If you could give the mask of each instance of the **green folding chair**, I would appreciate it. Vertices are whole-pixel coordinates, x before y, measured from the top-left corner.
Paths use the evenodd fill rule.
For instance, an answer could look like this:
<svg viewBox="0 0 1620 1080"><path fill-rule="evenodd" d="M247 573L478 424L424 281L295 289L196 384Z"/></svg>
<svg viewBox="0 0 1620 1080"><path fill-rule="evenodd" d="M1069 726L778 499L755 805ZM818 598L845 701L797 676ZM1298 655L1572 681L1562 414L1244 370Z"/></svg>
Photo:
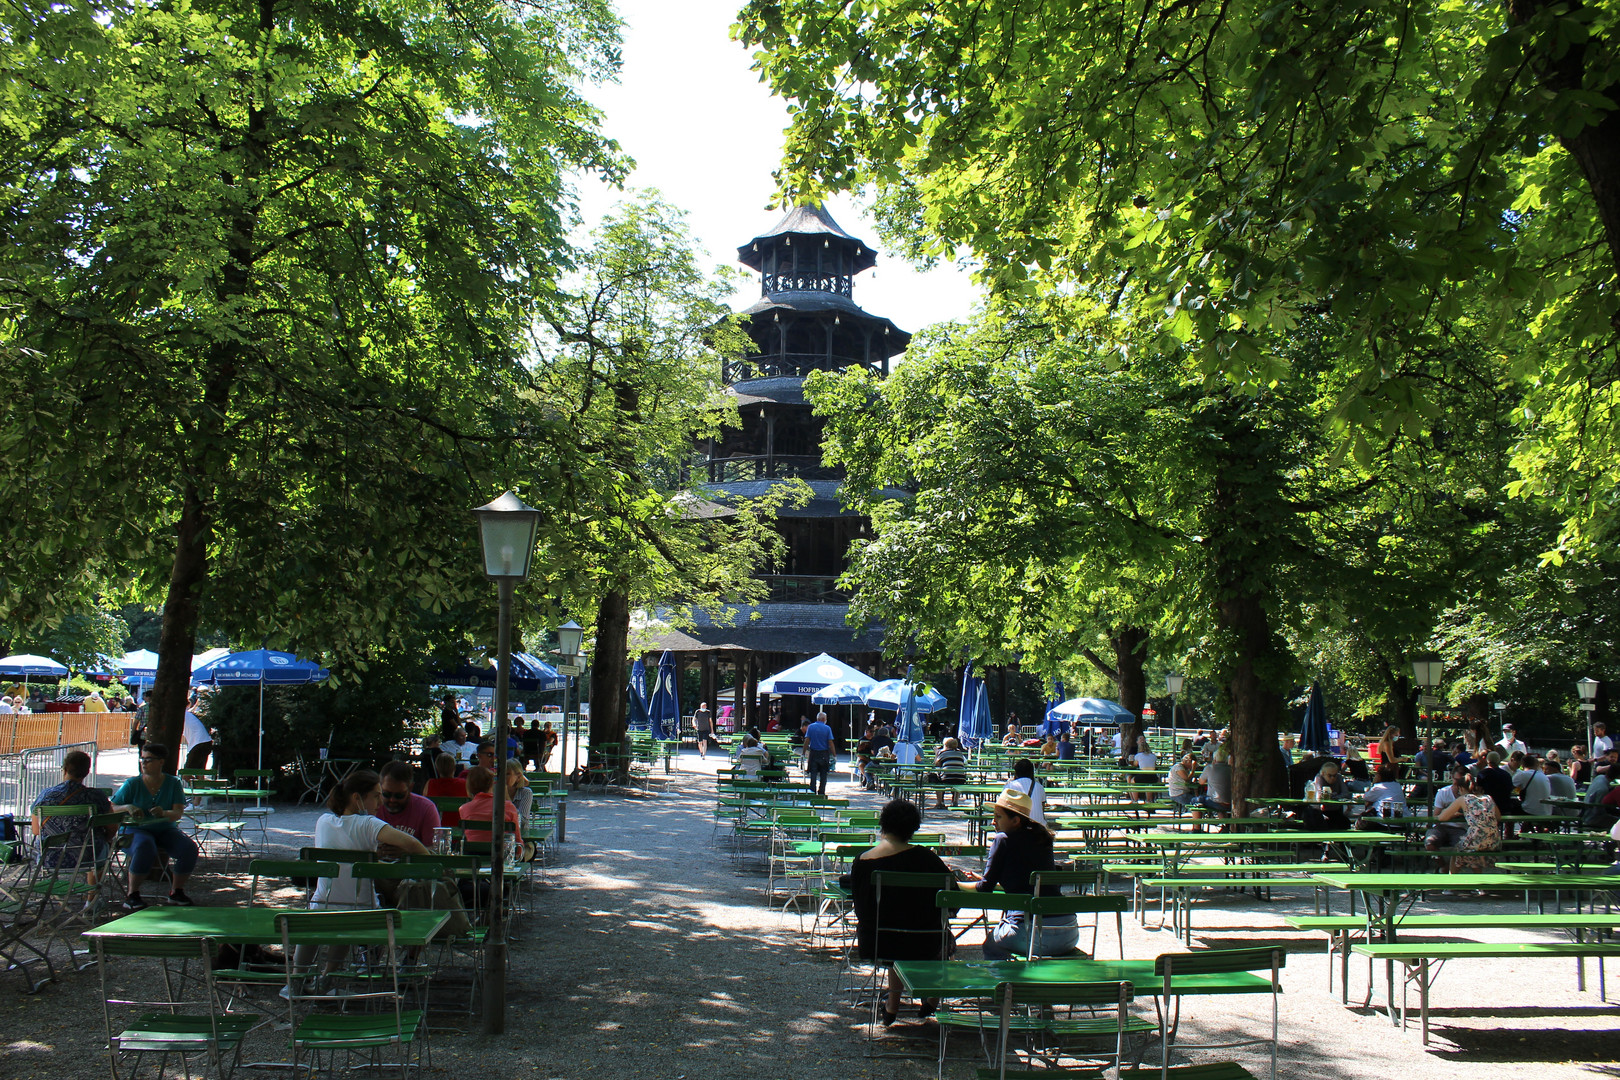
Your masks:
<svg viewBox="0 0 1620 1080"><path fill-rule="evenodd" d="M339 1054L350 1064L358 1056L366 1068L383 1069L385 1051L391 1051L403 1080L419 1069L426 1051L427 1030L422 1009L407 1008L400 984L394 910L290 912L275 917L285 956L286 992L294 1073L304 1068L306 1054L313 1072L322 1071L321 1060L326 1058L326 1072L333 1073ZM306 992L302 974L295 971L294 956L299 945L329 945L339 939L354 943L357 938L370 947L373 960L384 969L363 991L331 995ZM336 1004L343 1012L325 1011Z"/></svg>
<svg viewBox="0 0 1620 1080"><path fill-rule="evenodd" d="M144 1055L158 1054L160 1075L168 1055L206 1056L212 1075L227 1080L239 1061L243 1039L258 1022L258 1015L227 1012L221 1003L211 968L218 949L212 939L147 936L119 937L97 936L94 940L100 979L105 1029L114 1080L120 1080L120 1059L133 1058L129 1075L137 1073ZM109 957L126 957L158 960L161 965L164 996L154 1000L114 997L109 992ZM114 1010L145 1010L114 1024ZM198 971L190 971L191 962L196 960Z"/></svg>
<svg viewBox="0 0 1620 1080"><path fill-rule="evenodd" d="M1111 981L1022 985L1011 982L998 983L991 1001L997 1013L998 1044L992 1067L976 1069L975 1080L1103 1080L1109 1058L1116 1073L1120 1068L1130 1016L1128 1007L1134 996L1132 983ZM1112 1053L1098 1055L1102 1062L1096 1067L1009 1068L1014 1034L1022 1030L1043 1031L1049 1024L1043 1017L1052 1010L1067 1007L1071 1015L1075 1009L1088 1010L1087 1022L1098 1037L1112 1036ZM1032 1062L1041 1056L1032 1051Z"/></svg>

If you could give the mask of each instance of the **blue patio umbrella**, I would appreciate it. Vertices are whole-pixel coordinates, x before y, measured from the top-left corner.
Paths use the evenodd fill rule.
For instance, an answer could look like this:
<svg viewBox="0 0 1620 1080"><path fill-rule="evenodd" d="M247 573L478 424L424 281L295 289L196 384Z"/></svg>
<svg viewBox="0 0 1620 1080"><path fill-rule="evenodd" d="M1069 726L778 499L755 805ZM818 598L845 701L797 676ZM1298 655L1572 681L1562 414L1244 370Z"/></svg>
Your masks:
<svg viewBox="0 0 1620 1080"><path fill-rule="evenodd" d="M672 653L666 650L661 656L657 670L655 688L648 706L649 727L653 737L661 741L679 738L681 716L676 679L676 666Z"/></svg>
<svg viewBox="0 0 1620 1080"><path fill-rule="evenodd" d="M1068 699L1049 711L1052 715L1071 720L1100 719L1108 723L1125 723L1135 718L1132 713L1113 701L1086 697Z"/></svg>
<svg viewBox="0 0 1620 1080"><path fill-rule="evenodd" d="M898 712L902 706L902 696L909 690L912 696L915 709L918 713L925 714L947 709L950 705L943 695L926 683L913 683L905 679L889 679L874 685L863 702L870 707Z"/></svg>
<svg viewBox="0 0 1620 1080"><path fill-rule="evenodd" d="M975 749L982 743L993 739L994 735L987 694L984 680L973 675L973 666L971 660L965 668L958 731L958 739L965 750Z"/></svg>
<svg viewBox="0 0 1620 1080"><path fill-rule="evenodd" d="M1043 737L1059 735L1068 725L1066 720L1056 712L1064 699L1064 691L1062 681L1058 679L1055 683L1055 690L1054 697L1047 702L1044 718L1038 730L1038 734Z"/></svg>
<svg viewBox="0 0 1620 1080"><path fill-rule="evenodd" d="M67 667L47 657L31 654L14 654L0 659L0 677L39 678L65 678L69 673Z"/></svg>
<svg viewBox="0 0 1620 1080"><path fill-rule="evenodd" d="M261 649L228 654L198 668L191 674L192 685L259 685L258 768L263 769L263 693L265 685L294 685L321 681L329 678L329 672L318 665L289 653Z"/></svg>
<svg viewBox="0 0 1620 1080"><path fill-rule="evenodd" d="M845 681L871 681L869 677L826 653L821 654L761 680L758 686L758 693L780 695L810 695L832 684Z"/></svg>
<svg viewBox="0 0 1620 1080"><path fill-rule="evenodd" d="M874 683L871 679L857 680L850 679L830 684L811 695L811 702L822 705L850 705L866 703L867 695Z"/></svg>
<svg viewBox="0 0 1620 1080"><path fill-rule="evenodd" d="M1319 684L1313 682L1299 733L1299 749L1319 754L1325 754L1331 752L1332 746L1329 734L1325 705Z"/></svg>
<svg viewBox="0 0 1620 1080"><path fill-rule="evenodd" d="M514 653L511 657L511 670L509 674L509 684L518 679L526 679L536 684L536 688L543 691L561 690L570 685L569 677L562 676L553 666L527 653ZM493 671L498 666L492 658L490 664Z"/></svg>
<svg viewBox="0 0 1620 1080"><path fill-rule="evenodd" d="M648 701L645 690L646 673L644 660L638 657L633 663L630 672L628 688L628 719L627 726L632 730L640 731L649 729Z"/></svg>

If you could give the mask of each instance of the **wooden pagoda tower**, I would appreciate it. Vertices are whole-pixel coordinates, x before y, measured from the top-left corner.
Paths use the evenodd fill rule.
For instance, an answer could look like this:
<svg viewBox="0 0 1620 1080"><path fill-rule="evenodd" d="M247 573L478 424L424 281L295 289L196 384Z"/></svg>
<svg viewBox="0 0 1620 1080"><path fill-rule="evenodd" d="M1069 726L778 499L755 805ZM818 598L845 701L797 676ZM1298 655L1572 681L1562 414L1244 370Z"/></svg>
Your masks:
<svg viewBox="0 0 1620 1080"><path fill-rule="evenodd" d="M722 378L737 402L742 425L698 447L692 477L697 492L717 503L762 496L790 477L807 482L814 495L805 506L783 508L777 522L787 546L784 562L765 578L770 591L766 602L735 612L729 626L703 623L690 630L660 634L652 647L679 653L681 662L702 664L702 699L714 705L721 664L735 665L738 721L766 724L756 690L760 678L824 651L869 672L878 672L881 628L852 629L847 623L848 597L837 589L852 540L869 535L869 520L844 508L840 495L842 472L821 462L822 425L804 396L804 379L813 371L862 367L886 377L891 359L905 349L911 336L885 318L865 312L853 300L854 277L874 266L878 255L870 245L844 231L824 209L804 205L791 210L775 227L738 248L739 261L760 274L761 298L742 313L754 349L743 359L726 363ZM806 699L784 708L783 722L797 723L799 710L815 711ZM696 702L681 702L688 713Z"/></svg>

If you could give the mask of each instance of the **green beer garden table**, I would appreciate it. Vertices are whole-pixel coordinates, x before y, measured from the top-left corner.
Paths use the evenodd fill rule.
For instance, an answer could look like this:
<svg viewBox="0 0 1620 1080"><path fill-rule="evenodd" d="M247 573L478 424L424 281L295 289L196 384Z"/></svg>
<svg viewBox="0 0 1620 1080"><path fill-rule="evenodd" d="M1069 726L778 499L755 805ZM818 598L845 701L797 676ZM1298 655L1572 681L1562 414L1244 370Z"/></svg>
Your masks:
<svg viewBox="0 0 1620 1080"><path fill-rule="evenodd" d="M909 995L920 998L989 996L1001 982L1030 986L1054 983L1120 981L1132 982L1140 996L1158 996L1163 990L1163 978L1156 975L1154 959L1111 961L1056 958L1033 961L899 961L893 967ZM1266 976L1250 973L1210 975L1194 975L1175 977L1170 990L1173 995L1271 993L1271 980Z"/></svg>
<svg viewBox="0 0 1620 1080"><path fill-rule="evenodd" d="M306 912L308 908L164 907L153 906L124 916L83 933L88 938L150 937L207 938L241 944L279 944L282 939L275 922L277 915ZM451 912L436 910L395 911L395 943L401 946L424 946L449 922ZM352 945L375 944L381 940L374 931L362 935L334 934L302 939L324 945Z"/></svg>

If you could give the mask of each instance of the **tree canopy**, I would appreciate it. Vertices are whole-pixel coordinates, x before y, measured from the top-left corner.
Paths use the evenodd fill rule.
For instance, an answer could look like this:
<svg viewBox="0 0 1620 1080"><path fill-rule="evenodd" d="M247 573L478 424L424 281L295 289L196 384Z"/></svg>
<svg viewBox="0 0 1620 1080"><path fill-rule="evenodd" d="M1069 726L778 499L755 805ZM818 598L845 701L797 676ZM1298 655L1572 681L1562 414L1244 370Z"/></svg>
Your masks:
<svg viewBox="0 0 1620 1080"><path fill-rule="evenodd" d="M1274 385L1285 372L1288 336L1312 313L1332 318L1339 394L1326 421L1363 460L1386 438L1435 420L1445 358L1463 338L1483 349L1519 391L1498 418L1517 427L1515 492L1553 501L1566 521L1561 549L1601 540L1612 528L1617 455L1612 400L1620 322L1620 117L1614 4L1522 1L1398 0L1364 5L1184 2L1107 3L753 0L735 27L770 86L795 104L781 184L792 195L870 184L879 192L891 239L921 258L971 253L995 288L1045 300L1086 292L1155 325L1154 348L1186 354L1200 372L1251 392Z"/></svg>
<svg viewBox="0 0 1620 1080"><path fill-rule="evenodd" d="M560 426L517 406L532 322L571 263L569 169L621 176L625 164L578 93L581 80L611 75L616 60L617 21L599 0L446 6L433 0L331 7L281 0L11 5L0 41L0 301L6 306L0 494L9 506L0 616L28 625L111 584L164 600L164 622L153 710L177 736L199 607L205 600L233 634L364 663L370 650L423 647L434 616L453 628L482 596L473 536L460 515L504 486L546 487L567 469L565 454L528 454Z"/></svg>

